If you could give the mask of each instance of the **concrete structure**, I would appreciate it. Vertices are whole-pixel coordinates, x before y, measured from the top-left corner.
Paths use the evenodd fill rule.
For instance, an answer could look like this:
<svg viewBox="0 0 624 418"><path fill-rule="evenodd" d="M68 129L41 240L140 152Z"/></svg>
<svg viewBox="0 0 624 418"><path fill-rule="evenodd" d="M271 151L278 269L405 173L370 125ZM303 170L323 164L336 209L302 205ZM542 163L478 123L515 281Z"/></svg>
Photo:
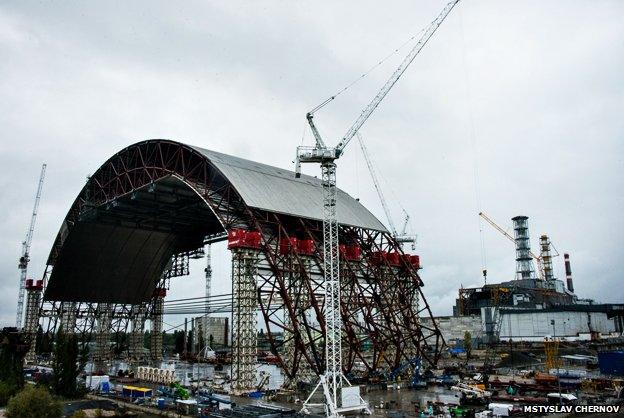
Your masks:
<svg viewBox="0 0 624 418"><path fill-rule="evenodd" d="M617 333L621 334L622 330L616 327L615 317L609 315L603 305L597 306L586 305L577 307L564 307L548 309L500 309L500 334L499 339L505 341L511 340L516 341L542 341L546 338L559 338L567 340L586 340L604 337ZM484 334L488 326L483 319L482 327ZM481 317L486 318L485 312Z"/></svg>
<svg viewBox="0 0 624 418"><path fill-rule="evenodd" d="M448 316L436 317L436 322L447 344L451 344L455 341L463 341L465 332L470 332L473 339L478 341L482 338L484 331L482 320L480 315L469 315L465 316ZM431 321L428 317L422 320L424 326L427 326Z"/></svg>

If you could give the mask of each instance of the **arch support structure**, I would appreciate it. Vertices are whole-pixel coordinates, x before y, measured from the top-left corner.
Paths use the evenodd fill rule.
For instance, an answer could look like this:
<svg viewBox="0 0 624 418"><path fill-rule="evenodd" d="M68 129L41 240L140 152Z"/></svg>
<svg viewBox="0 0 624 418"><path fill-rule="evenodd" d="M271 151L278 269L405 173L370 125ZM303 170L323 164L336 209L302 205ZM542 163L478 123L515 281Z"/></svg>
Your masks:
<svg viewBox="0 0 624 418"><path fill-rule="evenodd" d="M151 361L158 364L162 359L162 325L164 294L168 285L163 282L163 272L189 269L183 257L213 242L228 240L232 251L233 325L233 387L241 393L254 387L258 327L262 327L271 349L290 384L325 370L325 332L331 324L324 323L325 293L322 282L325 267L322 181L306 175L298 179L289 171L168 140L150 140L131 145L111 157L88 180L68 212L50 252L41 312L47 319L49 328L57 328L65 306L74 306L75 332L84 336L97 328L96 314L99 305L111 304L111 332L142 329L134 307L145 306L151 325ZM337 188L335 209L339 220L334 231L341 245L339 254L333 254L333 267L340 269L342 306L339 314L342 324L341 352L343 372L366 375L392 369L416 356L421 357L424 365L437 363L444 342L435 321L419 321L418 317L432 317L417 269L384 227L364 206ZM242 231L252 239L239 247L231 245L236 231Z"/></svg>

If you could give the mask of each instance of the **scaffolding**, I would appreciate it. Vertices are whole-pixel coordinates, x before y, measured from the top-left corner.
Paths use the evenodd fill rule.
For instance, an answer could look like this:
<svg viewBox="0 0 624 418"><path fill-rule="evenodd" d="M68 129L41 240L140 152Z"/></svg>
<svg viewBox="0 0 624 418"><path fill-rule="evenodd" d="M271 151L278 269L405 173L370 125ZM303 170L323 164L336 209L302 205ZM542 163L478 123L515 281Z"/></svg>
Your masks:
<svg viewBox="0 0 624 418"><path fill-rule="evenodd" d="M111 328L111 319L112 308L110 303L103 303L98 305L96 314L97 324L97 329L95 337L95 349L93 357L94 368L96 372L102 371L108 374L108 363L110 355L110 351L109 344Z"/></svg>
<svg viewBox="0 0 624 418"><path fill-rule="evenodd" d="M145 321L145 315L146 307L142 304L132 305L131 312L131 329L129 347L129 356L131 361L135 363L140 363L143 359L144 356L143 351L143 340Z"/></svg>
<svg viewBox="0 0 624 418"><path fill-rule="evenodd" d="M159 367L163 359L163 321L164 299L166 295L166 288L156 288L154 292L151 316L150 349L150 358L151 362L154 367Z"/></svg>
<svg viewBox="0 0 624 418"><path fill-rule="evenodd" d="M552 256L551 251L551 241L547 235L542 235L540 238L540 257L543 269L544 275L544 279L547 281L551 281L555 280L553 272Z"/></svg>
<svg viewBox="0 0 624 418"><path fill-rule="evenodd" d="M76 302L62 302L61 307L61 327L66 334L72 334L75 332L76 324Z"/></svg>
<svg viewBox="0 0 624 418"><path fill-rule="evenodd" d="M239 394L251 391L255 388L256 382L257 342L257 321L256 317L257 303L257 289L256 282L258 258L258 252L250 249L237 248L232 250L232 287L233 299L232 362L231 375L233 392Z"/></svg>
<svg viewBox="0 0 624 418"><path fill-rule="evenodd" d="M30 279L25 280L26 300L26 312L24 328L24 332L30 342L30 347L25 358L26 363L33 364L36 362L36 353L35 349L36 341L36 335L39 323L39 314L40 304L43 287L43 281L41 280L34 281Z"/></svg>
<svg viewBox="0 0 624 418"><path fill-rule="evenodd" d="M59 277L60 266L79 273L88 255L71 257L66 243L69 236L89 242L97 237L91 237L89 231L75 228L84 219L78 215L86 210L99 219L118 222L130 213L157 219L156 227L199 245L200 238L217 242L224 238L223 233L243 229L253 238L244 251L258 256L258 266L243 266L248 280L238 284L233 327L241 344L234 348L236 376L241 368L247 371L247 387L255 384L256 314L261 319L269 349L290 379L300 379L303 373L325 373L324 337L327 333L324 278L325 268L323 222L318 216L307 217L299 210L281 209L279 186L290 176L285 172L276 184L274 200L277 211L248 206L237 188L239 184L224 175L217 165L217 160L191 147L171 141L157 140L133 145L116 155L92 176L66 218L67 229L58 235L49 257L50 264L55 266L57 278L51 276L44 308L48 330L58 327L58 321L50 319L59 312L60 300L75 300L78 306L76 333L88 337L96 331L94 310L97 304L84 301L89 292ZM414 340L413 346L426 364L435 366L441 354L444 341L421 289L422 284L415 269L408 266L403 257L398 264L407 271L398 274L396 263L384 275L375 255L380 252L404 253L395 239L374 220L364 218L338 225L341 242L358 250L362 253L347 264L340 294L344 309L333 313L342 316L342 354L348 351L342 364L342 372L355 375L393 369L406 355L406 341ZM301 272L302 290L295 300L290 300L278 244L283 236L313 241L317 248L309 255L294 255L300 260L308 256L311 265ZM131 332L130 306L140 302L139 298L124 304L118 303L126 282L107 282L111 266L100 265L99 287L114 286L104 302L117 303L112 326L116 332ZM152 325L150 358L158 364L162 357L163 301L156 296L150 303L146 315ZM290 330L295 335L292 365L284 359L283 335ZM153 286L153 277L143 277L140 272L149 266L142 258L137 258L137 274L126 279ZM170 265L171 276L187 273L186 255ZM314 192L319 198L320 187L304 189L294 184L292 191L294 197ZM260 184L256 165L250 165L247 179L253 187ZM358 205L356 201L339 193L339 204ZM419 307L410 306L411 292L419 292ZM412 314L431 320L421 329ZM270 187L276 172L270 169L265 177ZM78 283L82 276L77 273L73 279ZM168 284L159 283L156 287L166 289ZM122 170L110 170L109 164ZM367 356L372 350L374 359Z"/></svg>

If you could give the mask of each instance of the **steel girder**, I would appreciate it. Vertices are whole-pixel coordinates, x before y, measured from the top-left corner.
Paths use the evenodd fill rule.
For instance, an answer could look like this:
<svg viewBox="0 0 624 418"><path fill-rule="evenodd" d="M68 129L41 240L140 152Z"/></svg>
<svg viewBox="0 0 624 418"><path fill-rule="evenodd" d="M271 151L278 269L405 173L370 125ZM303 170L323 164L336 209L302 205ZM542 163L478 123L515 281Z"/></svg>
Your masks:
<svg viewBox="0 0 624 418"><path fill-rule="evenodd" d="M168 140L151 140L132 145L113 156L91 177L72 206L55 241L48 260L49 271L53 266L67 236L86 211L109 204L170 176L176 177L197 193L219 221L223 232L236 228L261 231L262 239L256 279L258 306L270 344L289 380L297 379L302 368L321 373L325 365L323 349L325 325L322 314L324 307L322 240L322 222L275 213L248 207L227 178L214 167L207 158L189 146ZM345 373L361 369L366 372L394 368L413 355L420 355L427 364L437 364L444 341L434 319L425 327L418 317L433 317L422 290L423 284L416 269L402 258L399 266L372 262L375 251L393 251L403 254L400 246L388 233L340 225L339 242L359 245L362 251L361 259L349 261L341 257L340 271L342 276L343 366ZM313 255L279 254L280 239L292 237L311 239L317 244ZM76 301L76 332L89 335L93 327L98 305ZM49 301L44 303L42 314L48 317L48 329L55 328L62 311L60 302ZM128 316L115 322L117 309L112 306L113 330L126 330L131 322L131 306L121 309L128 312ZM370 343L371 351L364 349L365 343ZM286 341L279 340L281 335L286 335Z"/></svg>

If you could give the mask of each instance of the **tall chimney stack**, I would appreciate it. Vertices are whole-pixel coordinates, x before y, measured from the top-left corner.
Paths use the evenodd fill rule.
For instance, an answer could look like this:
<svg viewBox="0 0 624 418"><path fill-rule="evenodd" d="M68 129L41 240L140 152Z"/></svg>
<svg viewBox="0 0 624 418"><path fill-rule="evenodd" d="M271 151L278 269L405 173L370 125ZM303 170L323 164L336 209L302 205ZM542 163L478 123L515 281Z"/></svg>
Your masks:
<svg viewBox="0 0 624 418"><path fill-rule="evenodd" d="M571 270L570 262L569 258L569 254L565 253L564 254L565 268L567 287L570 292L574 293L574 289Z"/></svg>

